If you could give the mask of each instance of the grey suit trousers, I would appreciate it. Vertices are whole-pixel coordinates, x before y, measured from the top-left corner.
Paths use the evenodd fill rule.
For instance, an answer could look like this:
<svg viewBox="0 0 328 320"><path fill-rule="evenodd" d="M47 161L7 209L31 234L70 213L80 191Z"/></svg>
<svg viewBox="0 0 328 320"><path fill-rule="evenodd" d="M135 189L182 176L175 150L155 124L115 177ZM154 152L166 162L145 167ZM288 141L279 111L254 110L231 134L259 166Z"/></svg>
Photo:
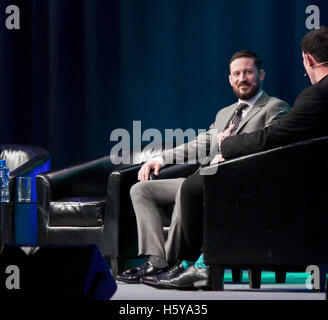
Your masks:
<svg viewBox="0 0 328 320"><path fill-rule="evenodd" d="M167 261L176 261L177 255L176 249L182 235L181 215L180 194L180 190L185 178L177 178L179 179L159 180L150 180L137 183L131 188L130 193L137 220L138 235L139 255L164 257ZM165 242L163 231L163 225L161 208L175 203L167 240Z"/></svg>

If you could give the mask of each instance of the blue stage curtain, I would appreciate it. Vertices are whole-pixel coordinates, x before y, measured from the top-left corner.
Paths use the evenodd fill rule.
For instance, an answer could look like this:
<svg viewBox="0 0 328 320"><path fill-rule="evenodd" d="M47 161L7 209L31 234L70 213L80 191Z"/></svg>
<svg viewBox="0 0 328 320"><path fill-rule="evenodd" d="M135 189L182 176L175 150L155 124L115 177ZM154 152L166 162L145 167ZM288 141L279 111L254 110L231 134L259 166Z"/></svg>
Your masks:
<svg viewBox="0 0 328 320"><path fill-rule="evenodd" d="M213 121L217 111L235 101L228 79L228 65L230 57L235 51L246 48L256 51L263 60L267 75L263 88L270 94L281 98L292 104L297 96L310 83L303 75L300 41L307 30L305 26L306 15L305 10L308 5L318 5L321 11L321 25L328 24L328 1L296 0L137 0L0 0L0 138L2 143L39 144L51 153L54 168L108 154L112 145L109 139L111 131L117 128L125 128L132 132L132 120L142 120L142 129L157 128L164 134L164 128L206 129ZM11 4L19 5L21 15L21 30L7 30L5 26L5 8Z"/></svg>

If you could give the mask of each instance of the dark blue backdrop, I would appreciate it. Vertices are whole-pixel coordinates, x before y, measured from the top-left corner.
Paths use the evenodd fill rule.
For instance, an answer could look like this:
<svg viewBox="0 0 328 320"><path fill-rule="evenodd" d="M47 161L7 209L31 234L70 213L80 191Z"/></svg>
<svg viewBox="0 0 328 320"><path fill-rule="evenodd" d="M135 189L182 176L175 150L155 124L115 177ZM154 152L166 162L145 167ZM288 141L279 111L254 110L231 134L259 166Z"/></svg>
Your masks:
<svg viewBox="0 0 328 320"><path fill-rule="evenodd" d="M281 98L292 104L296 97L309 83L303 76L300 42L305 33L306 7L311 4L318 5L321 11L321 25L328 25L328 1L300 0L115 0L0 0L0 143L36 144L43 147L51 153L54 167L61 167L110 153L111 145L109 139L111 131L117 128L125 128L132 132L132 120L142 120L142 129L157 128L163 133L165 128L208 128L219 109L235 101L228 79L228 60L235 51L246 48L253 50L261 56L267 73L264 88L270 94ZM21 13L21 30L7 30L5 26L5 7L11 4L19 5Z"/></svg>

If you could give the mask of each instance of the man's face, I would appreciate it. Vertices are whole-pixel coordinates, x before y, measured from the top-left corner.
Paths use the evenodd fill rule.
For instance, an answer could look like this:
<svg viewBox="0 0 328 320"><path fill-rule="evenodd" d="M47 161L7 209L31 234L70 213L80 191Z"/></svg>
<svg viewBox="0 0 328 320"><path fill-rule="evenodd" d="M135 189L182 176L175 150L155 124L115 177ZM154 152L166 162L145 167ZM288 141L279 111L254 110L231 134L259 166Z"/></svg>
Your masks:
<svg viewBox="0 0 328 320"><path fill-rule="evenodd" d="M258 92L261 86L261 81L263 81L265 76L264 70L258 71L253 58L242 57L235 60L230 64L230 71L229 80L235 94L239 99L244 100L248 100L254 97Z"/></svg>

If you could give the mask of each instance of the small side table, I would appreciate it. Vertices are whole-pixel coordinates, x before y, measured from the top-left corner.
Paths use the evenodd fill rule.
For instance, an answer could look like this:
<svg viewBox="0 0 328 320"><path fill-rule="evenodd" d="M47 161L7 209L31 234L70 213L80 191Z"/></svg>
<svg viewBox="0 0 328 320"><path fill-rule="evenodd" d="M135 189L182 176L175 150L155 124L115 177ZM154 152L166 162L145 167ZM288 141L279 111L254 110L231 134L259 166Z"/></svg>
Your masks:
<svg viewBox="0 0 328 320"><path fill-rule="evenodd" d="M14 239L14 232L13 215L14 203L12 202L6 202L8 203L1 202L0 205L0 250L2 250L3 245L7 243L13 243Z"/></svg>
<svg viewBox="0 0 328 320"><path fill-rule="evenodd" d="M37 245L37 206L38 202L15 202L14 205L14 243L21 245Z"/></svg>

